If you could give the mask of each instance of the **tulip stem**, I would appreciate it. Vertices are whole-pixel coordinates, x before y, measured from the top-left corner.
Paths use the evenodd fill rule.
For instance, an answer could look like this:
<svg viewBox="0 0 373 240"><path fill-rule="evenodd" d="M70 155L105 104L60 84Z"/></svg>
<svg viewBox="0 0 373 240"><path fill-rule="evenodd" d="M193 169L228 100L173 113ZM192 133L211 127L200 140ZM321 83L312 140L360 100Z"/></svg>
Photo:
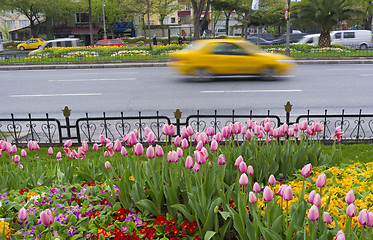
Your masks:
<svg viewBox="0 0 373 240"><path fill-rule="evenodd" d="M364 227L365 227L363 224L362 228L362 232L360 238L360 240L363 240L364 238Z"/></svg>

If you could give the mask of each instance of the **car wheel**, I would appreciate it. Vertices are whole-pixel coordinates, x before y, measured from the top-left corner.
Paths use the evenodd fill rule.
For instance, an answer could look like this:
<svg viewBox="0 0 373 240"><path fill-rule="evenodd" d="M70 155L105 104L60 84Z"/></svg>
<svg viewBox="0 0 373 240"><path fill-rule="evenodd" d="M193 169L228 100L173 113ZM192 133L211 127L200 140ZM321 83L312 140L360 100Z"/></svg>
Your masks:
<svg viewBox="0 0 373 240"><path fill-rule="evenodd" d="M367 50L368 48L366 44L362 44L361 46L360 44L360 50Z"/></svg>
<svg viewBox="0 0 373 240"><path fill-rule="evenodd" d="M22 45L19 49L22 51L26 50L25 49Z"/></svg>
<svg viewBox="0 0 373 240"><path fill-rule="evenodd" d="M200 81L207 81L211 80L212 76L211 72L206 69L202 68L200 68L195 70L194 69L193 76L195 77Z"/></svg>
<svg viewBox="0 0 373 240"><path fill-rule="evenodd" d="M267 80L274 80L275 78L275 69L272 67L265 67L262 71L260 75L262 79Z"/></svg>

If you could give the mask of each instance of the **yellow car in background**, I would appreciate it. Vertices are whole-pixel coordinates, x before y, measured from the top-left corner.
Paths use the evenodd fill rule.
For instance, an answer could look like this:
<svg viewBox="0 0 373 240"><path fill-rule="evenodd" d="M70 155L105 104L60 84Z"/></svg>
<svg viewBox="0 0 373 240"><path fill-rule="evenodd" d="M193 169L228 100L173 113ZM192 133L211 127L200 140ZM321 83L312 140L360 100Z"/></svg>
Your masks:
<svg viewBox="0 0 373 240"><path fill-rule="evenodd" d="M37 49L41 46L46 42L44 39L38 38L31 38L25 42L17 45L17 49L23 51L29 49Z"/></svg>
<svg viewBox="0 0 373 240"><path fill-rule="evenodd" d="M255 46L248 41L237 39L213 39L209 40L198 40L189 45L184 49L171 54L171 59L169 66L173 67L180 74L196 76L200 78L210 78L211 76L228 75L245 75L258 74L264 79L270 80L274 79L276 75L281 75L288 74L294 66L293 60L286 56L278 54L266 53Z"/></svg>

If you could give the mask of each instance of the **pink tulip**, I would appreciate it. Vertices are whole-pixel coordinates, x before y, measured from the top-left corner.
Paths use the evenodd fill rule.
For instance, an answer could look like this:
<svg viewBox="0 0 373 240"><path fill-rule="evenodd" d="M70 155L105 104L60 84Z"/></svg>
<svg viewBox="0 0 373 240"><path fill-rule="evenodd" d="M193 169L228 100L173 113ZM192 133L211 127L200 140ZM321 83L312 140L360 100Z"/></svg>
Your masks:
<svg viewBox="0 0 373 240"><path fill-rule="evenodd" d="M144 129L144 133L145 137L148 137L148 135L151 131L152 132L150 128L148 127L150 126L146 126Z"/></svg>
<svg viewBox="0 0 373 240"><path fill-rule="evenodd" d="M155 134L153 132L149 132L147 136L147 139L148 143L154 143L155 141Z"/></svg>
<svg viewBox="0 0 373 240"><path fill-rule="evenodd" d="M337 127L335 131L331 136L333 139L338 139L336 140L341 141L341 138L344 134L341 129L341 127Z"/></svg>
<svg viewBox="0 0 373 240"><path fill-rule="evenodd" d="M11 153L9 154L13 154L17 153L17 146L15 145L14 144L11 148Z"/></svg>
<svg viewBox="0 0 373 240"><path fill-rule="evenodd" d="M186 129L186 133L187 131L188 136L192 136L194 133L194 131L192 127L191 126L187 126Z"/></svg>
<svg viewBox="0 0 373 240"><path fill-rule="evenodd" d="M146 151L146 154L147 158L152 159L155 157L155 151L153 147L154 146L149 146Z"/></svg>
<svg viewBox="0 0 373 240"><path fill-rule="evenodd" d="M180 146L181 142L181 137L180 136L176 136L174 140L174 145L176 146Z"/></svg>
<svg viewBox="0 0 373 240"><path fill-rule="evenodd" d="M110 140L106 143L105 147L108 149L112 149L113 148L113 144Z"/></svg>
<svg viewBox="0 0 373 240"><path fill-rule="evenodd" d="M247 169L247 166L245 162L243 160L241 163L240 161L239 168L239 172L241 173L245 173Z"/></svg>
<svg viewBox="0 0 373 240"><path fill-rule="evenodd" d="M105 164L105 168L107 169L111 169L111 165L109 161L106 161Z"/></svg>
<svg viewBox="0 0 373 240"><path fill-rule="evenodd" d="M23 149L21 151L21 157L25 158L27 156L27 152Z"/></svg>
<svg viewBox="0 0 373 240"><path fill-rule="evenodd" d="M59 152L56 154L56 158L60 160L62 157L62 156L61 152Z"/></svg>
<svg viewBox="0 0 373 240"><path fill-rule="evenodd" d="M254 174L254 170L252 166L250 164L247 168L247 174L249 175L253 175Z"/></svg>
<svg viewBox="0 0 373 240"><path fill-rule="evenodd" d="M215 135L215 129L212 127L208 127L205 129L205 133L209 136L211 136Z"/></svg>
<svg viewBox="0 0 373 240"><path fill-rule="evenodd" d="M230 128L227 126L225 127L223 127L222 130L221 135L222 133L222 137L227 139L230 138L231 134Z"/></svg>
<svg viewBox="0 0 373 240"><path fill-rule="evenodd" d="M223 142L223 138L221 133L218 133L212 138L219 143L219 144Z"/></svg>
<svg viewBox="0 0 373 240"><path fill-rule="evenodd" d="M252 125L253 123L251 119L247 120L247 127L248 129L252 129Z"/></svg>
<svg viewBox="0 0 373 240"><path fill-rule="evenodd" d="M122 147L121 141L117 139L114 143L113 151L114 150L116 152L120 152Z"/></svg>
<svg viewBox="0 0 373 240"><path fill-rule="evenodd" d="M263 200L267 202L271 201L273 198L273 193L271 189L267 186L264 188L263 195Z"/></svg>
<svg viewBox="0 0 373 240"><path fill-rule="evenodd" d="M318 187L320 188L325 187L326 183L326 177L325 173L323 173L319 175L316 181L317 188Z"/></svg>
<svg viewBox="0 0 373 240"><path fill-rule="evenodd" d="M28 215L28 214L25 208L23 207L19 210L18 215L18 217L21 222L23 222L27 219Z"/></svg>
<svg viewBox="0 0 373 240"><path fill-rule="evenodd" d="M48 149L48 155L53 155L53 149L54 148L50 147Z"/></svg>
<svg viewBox="0 0 373 240"><path fill-rule="evenodd" d="M310 162L309 164L306 165L302 168L301 175L305 177L305 178L309 177L310 174L312 170L312 166Z"/></svg>
<svg viewBox="0 0 373 240"><path fill-rule="evenodd" d="M102 135L100 135L99 138L100 143L103 144L106 142L106 138Z"/></svg>
<svg viewBox="0 0 373 240"><path fill-rule="evenodd" d="M287 186L284 190L283 195L284 200L288 201L292 200L293 196L292 186L291 188L291 186Z"/></svg>
<svg viewBox="0 0 373 240"><path fill-rule="evenodd" d="M69 148L72 144L72 140L66 140L63 146L66 148Z"/></svg>
<svg viewBox="0 0 373 240"><path fill-rule="evenodd" d="M171 151L167 154L167 162L176 162L180 159L179 158L177 154L176 151L173 150Z"/></svg>
<svg viewBox="0 0 373 240"><path fill-rule="evenodd" d="M104 155L105 158L109 157L109 155L108 151L106 151L105 150Z"/></svg>
<svg viewBox="0 0 373 240"><path fill-rule="evenodd" d="M338 231L338 232L336 236L335 240L345 240L346 238L344 233L343 230L342 230Z"/></svg>
<svg viewBox="0 0 373 240"><path fill-rule="evenodd" d="M239 167L239 164L243 161L243 157L241 156L240 156L236 159L235 163L235 167Z"/></svg>
<svg viewBox="0 0 373 240"><path fill-rule="evenodd" d="M247 140L251 140L252 136L250 132L248 131L245 135L245 139Z"/></svg>
<svg viewBox="0 0 373 240"><path fill-rule="evenodd" d="M299 129L304 131L305 130L306 130L308 126L308 122L309 121L305 120L299 123Z"/></svg>
<svg viewBox="0 0 373 240"><path fill-rule="evenodd" d="M113 149L108 149L107 151L111 157L112 155L113 157L114 153Z"/></svg>
<svg viewBox="0 0 373 240"><path fill-rule="evenodd" d="M272 124L270 122L266 122L268 123L265 123L264 127L264 131L267 132L269 132L272 128Z"/></svg>
<svg viewBox="0 0 373 240"><path fill-rule="evenodd" d="M181 143L181 147L184 149L187 149L189 146L188 140L187 139L183 139Z"/></svg>
<svg viewBox="0 0 373 240"><path fill-rule="evenodd" d="M178 147L176 151L178 158L182 157L183 155L183 150L182 149Z"/></svg>
<svg viewBox="0 0 373 240"><path fill-rule="evenodd" d="M284 184L280 186L278 190L278 195L282 197L284 197L284 191L288 186L289 185Z"/></svg>
<svg viewBox="0 0 373 240"><path fill-rule="evenodd" d="M200 171L200 165L196 162L195 161L193 168L194 171L196 172Z"/></svg>
<svg viewBox="0 0 373 240"><path fill-rule="evenodd" d="M93 151L97 151L99 147L98 144L95 143L92 148Z"/></svg>
<svg viewBox="0 0 373 240"><path fill-rule="evenodd" d="M249 182L248 177L246 174L247 173L243 173L240 177L239 182L240 185L244 186L248 185Z"/></svg>
<svg viewBox="0 0 373 240"><path fill-rule="evenodd" d="M20 156L18 155L14 155L16 156L12 156L11 158L14 163L19 163L20 161Z"/></svg>
<svg viewBox="0 0 373 240"><path fill-rule="evenodd" d="M201 150L201 154L202 153L205 160L209 159L209 154L206 148L204 146Z"/></svg>
<svg viewBox="0 0 373 240"><path fill-rule="evenodd" d="M204 142L200 141L197 143L196 150L201 151L201 150L203 147L203 143Z"/></svg>
<svg viewBox="0 0 373 240"><path fill-rule="evenodd" d="M186 159L185 166L186 168L191 169L192 169L194 164L193 159L191 156L188 156Z"/></svg>
<svg viewBox="0 0 373 240"><path fill-rule="evenodd" d="M352 217L356 216L357 212L356 208L354 204L350 204L347 208L346 212L347 216Z"/></svg>
<svg viewBox="0 0 373 240"><path fill-rule="evenodd" d="M129 135L127 143L128 145L133 146L137 144L137 139L136 134L133 130Z"/></svg>
<svg viewBox="0 0 373 240"><path fill-rule="evenodd" d="M328 212L324 212L323 215L323 221L328 224L332 222L332 219L329 213Z"/></svg>
<svg viewBox="0 0 373 240"><path fill-rule="evenodd" d="M82 144L82 149L84 153L87 153L88 151L88 143L85 141L83 141Z"/></svg>
<svg viewBox="0 0 373 240"><path fill-rule="evenodd" d="M68 148L64 148L64 150L67 156L71 157L72 151Z"/></svg>
<svg viewBox="0 0 373 240"><path fill-rule="evenodd" d="M313 204L314 197L315 197L317 193L316 192L314 189L313 192L312 190L309 196L308 201L309 203Z"/></svg>
<svg viewBox="0 0 373 240"><path fill-rule="evenodd" d="M204 145L209 143L209 138L205 132L202 132L200 135L200 141L202 141Z"/></svg>
<svg viewBox="0 0 373 240"><path fill-rule="evenodd" d="M210 150L213 151L217 151L218 147L218 144L216 140L212 140L211 143Z"/></svg>
<svg viewBox="0 0 373 240"><path fill-rule="evenodd" d="M128 153L125 147L123 146L122 145L121 152L122 157L123 156L127 156L128 154Z"/></svg>
<svg viewBox="0 0 373 240"><path fill-rule="evenodd" d="M202 152L196 150L195 152L194 150L194 154L195 160L198 164L204 164L206 160L203 154L202 153Z"/></svg>
<svg viewBox="0 0 373 240"><path fill-rule="evenodd" d="M41 222L45 225L51 225L54 221L54 217L52 213L49 209L47 209L42 212L41 212L40 216Z"/></svg>
<svg viewBox="0 0 373 240"><path fill-rule="evenodd" d="M261 187L260 186L256 181L253 186L253 190L255 193L259 193L261 191Z"/></svg>
<svg viewBox="0 0 373 240"><path fill-rule="evenodd" d="M317 206L313 205L312 206L309 211L308 213L308 217L310 221L317 221L319 218L319 211Z"/></svg>
<svg viewBox="0 0 373 240"><path fill-rule="evenodd" d="M367 225L369 218L369 211L366 209L364 209L360 211L358 216L358 220L361 225Z"/></svg>
<svg viewBox="0 0 373 240"><path fill-rule="evenodd" d="M181 138L183 138L184 139L189 137L187 132L186 127L182 127L184 128L181 128L180 132Z"/></svg>
<svg viewBox="0 0 373 240"><path fill-rule="evenodd" d="M373 227L373 212L369 212L368 217L367 226L369 227Z"/></svg>
<svg viewBox="0 0 373 240"><path fill-rule="evenodd" d="M225 165L226 161L225 156L222 154L220 154L218 160L218 165Z"/></svg>
<svg viewBox="0 0 373 240"><path fill-rule="evenodd" d="M155 155L158 157L162 157L164 154L162 147L160 145L156 145L155 148Z"/></svg>
<svg viewBox="0 0 373 240"><path fill-rule="evenodd" d="M318 193L314 196L312 204L318 206L316 207L320 207L322 204L322 200L319 194Z"/></svg>
<svg viewBox="0 0 373 240"><path fill-rule="evenodd" d="M354 192L353 190L350 190L347 194L345 198L345 202L348 204L354 203L355 199Z"/></svg>
<svg viewBox="0 0 373 240"><path fill-rule="evenodd" d="M143 146L141 143L137 143L137 144L133 146L133 150L135 155L137 156L141 156L142 155L144 151Z"/></svg>
<svg viewBox="0 0 373 240"><path fill-rule="evenodd" d="M238 134L241 133L242 127L241 128L241 123L239 122L235 122L233 125L232 129L232 133L234 134Z"/></svg>
<svg viewBox="0 0 373 240"><path fill-rule="evenodd" d="M270 175L268 182L269 184L273 186L274 185L276 184L276 180L274 176L275 175Z"/></svg>
<svg viewBox="0 0 373 240"><path fill-rule="evenodd" d="M18 164L19 168L22 169L23 169L23 165L22 164Z"/></svg>
<svg viewBox="0 0 373 240"><path fill-rule="evenodd" d="M257 198L255 194L254 193L250 191L249 196L249 202L253 204L257 202Z"/></svg>
<svg viewBox="0 0 373 240"><path fill-rule="evenodd" d="M0 149L0 158L2 155L2 149Z"/></svg>

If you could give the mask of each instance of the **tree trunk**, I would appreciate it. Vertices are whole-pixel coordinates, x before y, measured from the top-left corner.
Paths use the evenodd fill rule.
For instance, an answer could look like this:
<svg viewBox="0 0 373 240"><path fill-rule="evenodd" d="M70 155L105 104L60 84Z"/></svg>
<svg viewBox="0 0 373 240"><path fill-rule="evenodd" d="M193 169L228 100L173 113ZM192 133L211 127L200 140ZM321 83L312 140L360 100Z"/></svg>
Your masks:
<svg viewBox="0 0 373 240"><path fill-rule="evenodd" d="M162 17L159 18L162 32L162 37L165 37L165 31L163 22L165 18L165 17L160 16Z"/></svg>
<svg viewBox="0 0 373 240"><path fill-rule="evenodd" d="M205 0L200 0L198 7L196 0L191 0L192 5L193 9L194 25L194 40L196 40L200 38L200 18L205 5Z"/></svg>
<svg viewBox="0 0 373 240"><path fill-rule="evenodd" d="M319 42L319 46L322 47L330 47L331 43L330 45L330 31L326 31L322 30L320 35Z"/></svg>
<svg viewBox="0 0 373 240"><path fill-rule="evenodd" d="M229 23L231 12L227 13L229 14L225 13L226 19L225 26L226 30L226 34L228 37L229 33Z"/></svg>

